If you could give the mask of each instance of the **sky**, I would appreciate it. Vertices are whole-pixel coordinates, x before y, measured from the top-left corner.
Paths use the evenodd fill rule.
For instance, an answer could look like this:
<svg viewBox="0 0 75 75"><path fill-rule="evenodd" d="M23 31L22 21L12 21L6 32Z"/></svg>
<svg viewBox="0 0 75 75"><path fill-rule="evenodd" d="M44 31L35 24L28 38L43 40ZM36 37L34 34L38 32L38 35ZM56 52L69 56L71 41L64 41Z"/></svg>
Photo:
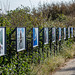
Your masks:
<svg viewBox="0 0 75 75"><path fill-rule="evenodd" d="M51 4L52 3L56 3L57 1L57 3L62 1L65 2L65 1L68 2L73 0L0 0L0 9L2 9L2 11L13 10L14 10L18 7L22 5L25 6L29 6L30 8L37 7L39 3L40 2L42 3L40 4L46 3L46 2Z"/></svg>

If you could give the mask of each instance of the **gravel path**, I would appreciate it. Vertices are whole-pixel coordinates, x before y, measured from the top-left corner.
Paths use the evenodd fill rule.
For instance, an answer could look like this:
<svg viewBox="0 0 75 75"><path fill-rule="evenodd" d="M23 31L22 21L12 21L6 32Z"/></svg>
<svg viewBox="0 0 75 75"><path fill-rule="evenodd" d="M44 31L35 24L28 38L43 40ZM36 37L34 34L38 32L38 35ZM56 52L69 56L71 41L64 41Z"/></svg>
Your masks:
<svg viewBox="0 0 75 75"><path fill-rule="evenodd" d="M60 68L61 69L57 71L52 75L75 75L75 59L71 59L69 62L65 63L66 65L65 66Z"/></svg>

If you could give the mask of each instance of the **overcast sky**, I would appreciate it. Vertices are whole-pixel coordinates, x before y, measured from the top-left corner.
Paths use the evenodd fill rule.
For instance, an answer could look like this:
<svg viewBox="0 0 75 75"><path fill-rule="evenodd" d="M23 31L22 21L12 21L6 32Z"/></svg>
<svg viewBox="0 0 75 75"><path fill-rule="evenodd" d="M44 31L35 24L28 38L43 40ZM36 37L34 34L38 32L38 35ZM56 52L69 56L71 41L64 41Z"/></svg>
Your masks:
<svg viewBox="0 0 75 75"><path fill-rule="evenodd" d="M73 0L0 0L0 9L6 10L10 9L8 10L13 10L22 5L25 6L29 6L30 8L37 7L39 2L41 2L41 4L46 3L44 2L50 3L54 3L63 1L66 2L64 1L68 2Z"/></svg>

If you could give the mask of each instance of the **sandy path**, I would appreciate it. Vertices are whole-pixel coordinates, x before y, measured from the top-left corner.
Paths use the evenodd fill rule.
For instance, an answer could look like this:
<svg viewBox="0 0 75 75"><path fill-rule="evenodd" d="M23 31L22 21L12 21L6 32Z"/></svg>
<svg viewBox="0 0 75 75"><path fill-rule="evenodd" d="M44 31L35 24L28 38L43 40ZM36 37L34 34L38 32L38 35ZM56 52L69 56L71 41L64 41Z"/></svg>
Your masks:
<svg viewBox="0 0 75 75"><path fill-rule="evenodd" d="M75 59L71 59L69 62L65 63L66 65L65 66L60 68L61 69L57 71L52 75L75 75Z"/></svg>

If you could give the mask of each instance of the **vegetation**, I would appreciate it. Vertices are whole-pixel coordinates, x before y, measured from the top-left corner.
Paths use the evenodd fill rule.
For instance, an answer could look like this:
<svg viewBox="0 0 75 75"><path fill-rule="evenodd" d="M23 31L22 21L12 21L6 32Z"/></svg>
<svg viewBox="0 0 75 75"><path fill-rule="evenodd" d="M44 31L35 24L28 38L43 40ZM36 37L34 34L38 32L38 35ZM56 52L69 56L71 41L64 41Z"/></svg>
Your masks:
<svg viewBox="0 0 75 75"><path fill-rule="evenodd" d="M74 47L75 43L73 42L74 43L70 42L69 44L70 39L69 41L64 42L62 45L63 48L61 49L60 53L58 53L54 56L50 56L45 59L44 62L38 65L35 65L33 71L32 70L31 75L50 75L57 69L61 66L63 66L65 62L69 59L73 58L75 55L75 50L74 52L75 48L75 45ZM71 39L71 41L72 41L72 40ZM67 45L67 43L68 43L68 44Z"/></svg>
<svg viewBox="0 0 75 75"><path fill-rule="evenodd" d="M38 27L42 26L40 27L48 26L49 27L55 25L53 26L58 26L62 27L63 26L67 27L68 26L74 26L75 22L74 24L75 17L74 19L75 11L75 1L74 1L70 3L66 3L64 4L63 2L59 4L50 4L52 5L48 4L43 4L42 6L40 3L37 9L35 8L34 7L31 12L31 9L28 7L26 7L22 6L15 9L17 10L12 10L7 12L7 15L2 16L0 20L0 23L7 22L7 23L4 24L6 25L2 24L5 26L14 26L12 27L16 26L14 27L19 26L17 27L22 26L28 27L28 28L33 26L34 27Z"/></svg>
<svg viewBox="0 0 75 75"><path fill-rule="evenodd" d="M72 58L75 54L75 50L74 52L75 46L74 48L75 42L74 44L73 39L65 40L67 41L62 40L62 43L61 50L57 49L57 52L56 50L54 55L54 48L53 50L54 46L53 48L54 45L52 47L52 52L50 56L50 48L49 46L50 42L48 45L44 45L44 50L42 55L42 42L40 42L40 48L37 47L32 50L31 48L31 44L29 44L28 45L28 51L25 50L25 51L17 53L15 49L16 48L11 46L16 43L12 42L10 45L10 34L12 30L14 30L15 27L27 27L27 32L27 34L31 27L39 27L40 29L40 30L44 27L66 27L70 26L75 27L75 1L71 2L73 3L66 3L64 4L63 2L59 4L51 4L53 5L47 4L42 4L44 5L39 4L38 9L34 8L32 10L28 7L20 6L22 7L16 8L16 10L7 11L7 14L1 14L0 21L0 26L6 26L7 28L7 45L8 45L7 48L7 55L5 56L0 57L0 74L5 75L36 75L36 74L39 75L47 75L51 72L53 71L62 64L67 60L65 59ZM12 37L12 39L15 39L15 32ZM26 35L28 36L26 37L30 37L31 36L30 34L32 33ZM28 43L32 40L27 39ZM58 47L59 49L59 44ZM51 43L53 44L55 43ZM19 58L18 56L19 54Z"/></svg>

